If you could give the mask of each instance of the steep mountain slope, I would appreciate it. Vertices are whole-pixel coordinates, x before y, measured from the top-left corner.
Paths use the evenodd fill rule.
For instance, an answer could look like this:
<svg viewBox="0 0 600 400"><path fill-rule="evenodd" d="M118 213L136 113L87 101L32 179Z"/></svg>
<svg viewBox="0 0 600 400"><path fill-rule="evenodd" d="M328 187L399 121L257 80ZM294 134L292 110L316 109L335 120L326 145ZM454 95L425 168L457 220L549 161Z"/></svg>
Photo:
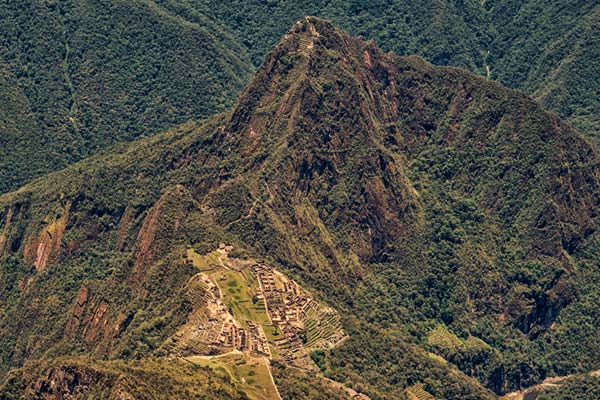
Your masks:
<svg viewBox="0 0 600 400"><path fill-rule="evenodd" d="M492 1L490 8L490 15L497 32L492 43L489 61L492 67L494 78L510 86L519 88L539 100L548 108L557 112L561 118L598 143L600 133L600 75L596 66L600 61L600 6L594 1L558 2L526 1Z"/></svg>
<svg viewBox="0 0 600 400"><path fill-rule="evenodd" d="M4 1L0 6L0 58L3 64L0 73L0 87L5 100L0 108L2 137L0 164L0 192L13 190L35 177L61 168L117 141L128 140L150 135L191 119L204 118L228 107L250 75L249 61L243 49L217 25L196 12L194 20L185 19L150 1L50 1Z"/></svg>
<svg viewBox="0 0 600 400"><path fill-rule="evenodd" d="M207 117L226 108L232 103L250 74L293 21L306 15L327 17L354 34L375 39L383 48L404 55L422 55L435 64L459 66L529 93L595 142L599 133L598 75L595 70L599 57L598 32L600 9L594 1L558 2L496 0L492 1L388 1L278 2L190 0L80 1L6 1L0 7L2 30L0 53L4 65L0 74L0 87L5 101L0 108L2 139L0 151L0 193L12 190L42 174L60 169L115 142L153 134L187 120Z"/></svg>
<svg viewBox="0 0 600 400"><path fill-rule="evenodd" d="M381 52L373 42L354 39L317 17L298 21L269 55L232 110L202 123L189 123L158 136L100 154L0 197L1 310L0 315L2 374L29 361L83 353L97 359L122 359L164 356L169 339L199 311L189 299L189 285L198 268L185 260L191 247L196 254L208 254L222 243L233 245L239 259L256 259L285 273L342 316L341 325L349 338L336 347L316 350L310 356L326 377L309 381L289 363L273 365L281 395L298 396L294 384L308 385L307 394L331 378L375 399L403 398L424 392L443 399L483 399L539 382L549 375L597 369L600 362L597 339L598 262L597 209L600 198L600 162L594 146L526 95L458 69L434 66L417 57L400 57Z"/></svg>
<svg viewBox="0 0 600 400"><path fill-rule="evenodd" d="M244 394L234 389L226 379L203 369L195 368L182 361L174 360L158 359L124 362L100 362L74 358L76 359L60 359L35 363L12 373L7 380L2 396L5 400L30 399L109 399L114 400L153 399L248 399Z"/></svg>
<svg viewBox="0 0 600 400"><path fill-rule="evenodd" d="M385 50L404 55L421 55L435 64L457 66L494 79L510 87L519 88L534 97L596 142L600 134L599 76L596 65L600 62L599 28L600 8L596 1L582 0L573 2L530 0L524 1L502 0L451 0L407 1L403 0L383 1L333 1L329 2L307 1L300 2L286 1L228 1L201 0L198 7L214 13L216 19L224 22L248 48L255 62L261 62L264 55L285 31L291 22L305 15L315 15L330 19L353 34L373 39Z"/></svg>

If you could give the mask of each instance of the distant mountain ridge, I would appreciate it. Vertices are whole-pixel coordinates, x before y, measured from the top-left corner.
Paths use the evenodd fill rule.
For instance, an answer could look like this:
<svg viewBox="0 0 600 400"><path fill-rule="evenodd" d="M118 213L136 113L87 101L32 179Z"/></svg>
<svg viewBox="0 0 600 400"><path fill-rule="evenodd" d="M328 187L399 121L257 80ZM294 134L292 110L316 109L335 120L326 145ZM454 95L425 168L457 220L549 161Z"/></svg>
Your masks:
<svg viewBox="0 0 600 400"><path fill-rule="evenodd" d="M2 31L0 43L0 89L5 100L0 109L0 193L13 190L39 176L65 167L114 143L151 135L189 120L205 118L222 111L231 105L251 73L293 22L307 14L329 18L353 34L374 39L384 50L403 55L419 55L438 65L454 65L525 91L595 142L599 134L599 77L595 67L600 61L598 38L600 6L589 0L572 2L531 0L516 2L511 0L377 1L290 2L286 1L137 0L129 2L100 0L86 1L71 0L51 1L6 1L0 8Z"/></svg>
<svg viewBox="0 0 600 400"><path fill-rule="evenodd" d="M135 0L126 2L97 0L89 1L72 0L64 1L21 0L3 2L0 6L0 88L4 99L0 112L0 193L13 190L36 177L65 167L116 142L135 139L154 134L192 119L205 118L227 108L242 87L252 70L244 49L216 24L196 12L194 21L188 20L151 1Z"/></svg>
<svg viewBox="0 0 600 400"><path fill-rule="evenodd" d="M202 122L190 122L164 133L92 157L0 197L0 338L1 374L15 367L0 393L21 394L43 375L78 361L55 359L85 355L94 371L94 360L165 359L164 344L187 322L192 310L186 286L199 268L185 260L190 249L203 255L230 243L240 259L260 259L288 275L340 315L342 328L349 338L333 349L313 351L311 359L325 377L375 399L404 398L419 392L446 399L488 399L541 381L547 376L589 371L600 365L597 337L598 320L598 206L600 202L600 159L596 147L525 94L456 68L433 66L420 58L384 54L373 42L354 38L315 16L297 21L264 61L231 110ZM280 392L291 398L323 398L325 380L307 378L304 372L277 358L271 369ZM138 371L122 365L135 388ZM99 379L114 379L114 362Z"/></svg>

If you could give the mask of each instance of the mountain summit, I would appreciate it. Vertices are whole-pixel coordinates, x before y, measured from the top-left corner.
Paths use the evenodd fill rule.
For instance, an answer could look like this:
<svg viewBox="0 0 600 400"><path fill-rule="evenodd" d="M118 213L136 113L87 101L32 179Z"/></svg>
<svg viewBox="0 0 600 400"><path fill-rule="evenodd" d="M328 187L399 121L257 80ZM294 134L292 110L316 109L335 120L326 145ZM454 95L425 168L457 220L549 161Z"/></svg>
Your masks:
<svg viewBox="0 0 600 400"><path fill-rule="evenodd" d="M169 361L178 358L202 365L209 359L236 375L246 367L267 368L283 398L347 398L356 395L377 399L410 397L418 393L439 398L483 399L534 384L549 376L592 370L600 364L595 332L600 326L586 319L597 296L597 210L600 200L600 166L597 151L575 131L525 95L456 68L434 66L419 58L384 54L374 43L351 37L320 18L307 17L294 24L257 71L232 110L202 122L191 122L158 136L93 157L0 197L1 314L0 373L8 375L3 394L47 390L47 378L85 370L86 388L119 378L132 398L144 369L131 359L150 359L183 386L188 364L179 377ZM235 397L235 389L254 397L246 378L232 381L226 395ZM215 320L231 329L225 336L210 336ZM239 348L245 359L210 358ZM247 337L272 346L245 351ZM158 388L165 384L163 373L150 375ZM161 398L176 398L182 394L166 391ZM578 329L586 321L590 329Z"/></svg>

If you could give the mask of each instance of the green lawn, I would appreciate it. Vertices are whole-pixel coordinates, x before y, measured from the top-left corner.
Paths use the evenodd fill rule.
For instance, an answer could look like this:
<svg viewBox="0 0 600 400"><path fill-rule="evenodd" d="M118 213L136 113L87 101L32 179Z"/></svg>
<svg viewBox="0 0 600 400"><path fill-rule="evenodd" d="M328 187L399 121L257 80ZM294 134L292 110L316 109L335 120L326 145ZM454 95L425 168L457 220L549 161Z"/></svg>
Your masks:
<svg viewBox="0 0 600 400"><path fill-rule="evenodd" d="M251 320L263 325L269 324L270 320L264 308L264 302L253 303L253 298L255 298L258 291L258 283L254 278L251 272L248 268L244 268L239 272L226 269L220 266L219 253L215 251L205 255L200 255L191 248L187 250L187 257L200 272L207 272L220 288L223 295L223 301L231 310L236 319L245 326L245 320Z"/></svg>
<svg viewBox="0 0 600 400"><path fill-rule="evenodd" d="M250 275L234 271L222 270L212 275L212 276L221 289L224 297L224 303L231 309L233 314L238 321L245 325L245 320L251 320L263 325L270 323L266 310L256 307L252 300L257 293L258 285L255 279L249 280Z"/></svg>
<svg viewBox="0 0 600 400"><path fill-rule="evenodd" d="M270 325L263 325L264 330L266 336L269 341L273 341L281 338L282 336L281 330L278 327Z"/></svg>
<svg viewBox="0 0 600 400"><path fill-rule="evenodd" d="M208 358L194 356L187 359L195 364L210 368L214 371L220 374L227 374L232 383L236 385L239 389L245 392L251 400L273 400L279 398L275 387L271 379L269 367L265 358L250 358L245 355L239 354L230 354L223 356L219 356L208 359Z"/></svg>

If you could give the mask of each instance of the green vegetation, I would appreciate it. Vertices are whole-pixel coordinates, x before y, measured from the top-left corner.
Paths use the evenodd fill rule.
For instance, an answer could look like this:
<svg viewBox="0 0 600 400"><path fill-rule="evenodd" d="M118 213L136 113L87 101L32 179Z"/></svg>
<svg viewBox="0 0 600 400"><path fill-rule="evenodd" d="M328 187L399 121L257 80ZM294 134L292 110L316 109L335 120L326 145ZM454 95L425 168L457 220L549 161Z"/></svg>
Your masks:
<svg viewBox="0 0 600 400"><path fill-rule="evenodd" d="M234 354L206 358L208 357L189 357L188 360L197 365L210 368L217 374L225 379L229 379L239 390L244 392L252 400L269 400L278 399L277 389L274 385L268 363L264 358L253 359L241 354Z"/></svg>
<svg viewBox="0 0 600 400"><path fill-rule="evenodd" d="M148 0L116 1L82 1L10 0L0 4L0 30L2 34L0 45L0 90L3 98L0 115L0 193L15 189L35 177L64 167L116 142L151 135L189 120L205 118L228 108L252 71L244 49L208 17L196 11L182 16L181 9L175 1L156 2Z"/></svg>
<svg viewBox="0 0 600 400"><path fill-rule="evenodd" d="M59 397L67 396L70 398L107 400L115 398L131 398L149 400L168 399L172 400L187 399L247 399L245 395L231 385L229 381L205 368L201 368L183 360L147 359L136 361L125 361L104 362L82 358L61 358L50 361L38 362L11 373L4 385L0 387L0 397L7 400Z"/></svg>
<svg viewBox="0 0 600 400"><path fill-rule="evenodd" d="M403 55L419 54L437 65L457 66L525 91L596 142L600 134L599 75L595 68L600 62L599 46L600 7L592 0L565 1L515 0L383 1L313 1L181 0L83 1L9 0L0 5L1 45L0 90L3 100L0 113L0 193L12 190L47 172L55 171L117 142L151 135L191 119L201 119L222 111L232 104L246 80L292 23L308 14L328 18L353 34L375 40L384 50Z"/></svg>
<svg viewBox="0 0 600 400"><path fill-rule="evenodd" d="M596 370L600 364L598 343L600 288L597 202L600 197L600 164L597 150L574 130L525 95L461 70L434 66L417 57L399 57L381 52L373 43L351 38L321 19L304 19L276 46L232 110L202 123L189 123L162 134L94 156L0 197L1 266L0 363L2 375L33 360L82 353L109 360L150 357L185 322L191 307L185 297L187 282L199 269L184 261L187 248L206 255L225 242L244 250L240 252L280 269L338 311L349 339L334 349L311 353L322 374L375 399L406 398L406 389L420 383L426 392L439 399L485 399L535 384L547 377ZM36 271L31 255L39 250L36 240L69 200L71 205L60 249L49 254L46 270ZM275 366L275 377L284 397L295 398L299 388L320 392L323 381L311 382L301 370L287 374L285 366ZM226 275L220 286L240 315L250 312L243 302L253 295L247 274ZM318 337L315 323L307 339ZM213 267L193 259L201 270Z"/></svg>
<svg viewBox="0 0 600 400"><path fill-rule="evenodd" d="M286 400L352 400L353 396L349 394L346 390L333 384L329 381L320 379L315 379L314 375L306 371L299 369L290 367L280 362L274 362L272 366L274 378L282 398Z"/></svg>
<svg viewBox="0 0 600 400"><path fill-rule="evenodd" d="M266 336L268 340L272 341L283 338L282 337L282 333L280 329L276 326L267 325L263 325L263 328Z"/></svg>
<svg viewBox="0 0 600 400"><path fill-rule="evenodd" d="M235 318L243 324L247 320L255 321L261 324L268 324L270 321L265 309L260 307L252 301L256 294L258 283L254 280L248 280L246 275L235 271L222 271L211 275L215 281L219 286L224 294L224 299L225 303L232 312Z"/></svg>
<svg viewBox="0 0 600 400"><path fill-rule="evenodd" d="M490 56L494 78L507 85L518 88L540 100L544 106L556 112L562 118L593 140L596 144L600 143L600 104L599 99L600 78L595 66L600 60L599 40L600 6L594 1L578 0L568 4L558 1L545 2L539 0L522 2L508 1L491 1L491 23L495 26L496 34L492 43L493 49Z"/></svg>
<svg viewBox="0 0 600 400"><path fill-rule="evenodd" d="M600 398L600 377L596 376L579 376L570 379L556 388L545 388L536 400L559 400L563 399L576 400L584 400Z"/></svg>

